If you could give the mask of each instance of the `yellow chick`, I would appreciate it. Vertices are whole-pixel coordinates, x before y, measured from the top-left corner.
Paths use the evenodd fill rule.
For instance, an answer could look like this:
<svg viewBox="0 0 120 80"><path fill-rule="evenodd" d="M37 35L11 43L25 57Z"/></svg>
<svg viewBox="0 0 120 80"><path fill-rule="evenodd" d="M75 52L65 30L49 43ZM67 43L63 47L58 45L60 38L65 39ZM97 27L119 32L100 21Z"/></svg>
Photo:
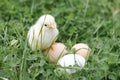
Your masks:
<svg viewBox="0 0 120 80"><path fill-rule="evenodd" d="M32 50L33 51L42 49L40 50L43 50L49 48L55 41L57 38L58 33L59 35L59 31L58 31L56 23L54 17L48 14L41 16L36 23L32 26L31 27L28 32L27 36L28 42Z"/></svg>

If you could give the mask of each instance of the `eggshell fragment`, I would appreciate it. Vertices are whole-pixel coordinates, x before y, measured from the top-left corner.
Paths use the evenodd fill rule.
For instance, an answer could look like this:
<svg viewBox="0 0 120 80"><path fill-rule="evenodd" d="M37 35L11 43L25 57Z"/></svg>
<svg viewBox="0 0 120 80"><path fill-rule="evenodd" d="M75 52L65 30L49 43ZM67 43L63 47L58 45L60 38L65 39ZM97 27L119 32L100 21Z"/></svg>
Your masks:
<svg viewBox="0 0 120 80"><path fill-rule="evenodd" d="M88 45L83 43L77 43L79 44L75 44L72 48L72 50L75 50L75 53L80 55L84 57L86 60L89 55L91 50L90 49Z"/></svg>
<svg viewBox="0 0 120 80"><path fill-rule="evenodd" d="M64 44L60 43L54 43L51 47L43 52L44 54L49 56L50 63L51 62L55 63L53 62L55 62L61 57L67 53L66 46Z"/></svg>
<svg viewBox="0 0 120 80"><path fill-rule="evenodd" d="M75 67L76 67L76 65L79 67L79 69L82 69L84 67L85 64L85 59L81 56L77 54L68 54L64 56L58 60L58 63L57 64L60 65L62 68L57 68L58 70L67 72L68 74L71 74L76 72L76 68ZM78 69L78 68L77 69Z"/></svg>

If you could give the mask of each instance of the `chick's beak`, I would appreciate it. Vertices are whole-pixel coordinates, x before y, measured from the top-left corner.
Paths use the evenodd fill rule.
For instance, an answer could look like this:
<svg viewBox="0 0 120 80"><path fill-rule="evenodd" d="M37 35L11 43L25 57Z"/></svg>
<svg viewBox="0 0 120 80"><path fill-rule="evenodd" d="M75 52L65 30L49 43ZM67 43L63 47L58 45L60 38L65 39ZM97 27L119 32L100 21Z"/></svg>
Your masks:
<svg viewBox="0 0 120 80"><path fill-rule="evenodd" d="M55 28L54 27L53 23L50 22L49 28L51 29Z"/></svg>

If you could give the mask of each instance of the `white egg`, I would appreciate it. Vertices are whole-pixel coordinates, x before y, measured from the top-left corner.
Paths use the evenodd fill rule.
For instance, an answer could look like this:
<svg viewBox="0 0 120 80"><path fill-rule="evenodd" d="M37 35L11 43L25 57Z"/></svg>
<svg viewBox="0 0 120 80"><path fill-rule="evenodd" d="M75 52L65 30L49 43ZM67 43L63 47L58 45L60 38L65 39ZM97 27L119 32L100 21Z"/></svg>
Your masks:
<svg viewBox="0 0 120 80"><path fill-rule="evenodd" d="M87 44L81 43L77 43L79 44L75 44L71 49L72 50L76 50L74 51L76 55L77 54L78 54L86 59L87 59L89 55L91 50Z"/></svg>
<svg viewBox="0 0 120 80"><path fill-rule="evenodd" d="M57 62L58 59L63 56L67 53L66 46L64 44L60 43L54 43L51 47L43 52L44 54L49 56L49 58L50 62L54 62L52 63Z"/></svg>
<svg viewBox="0 0 120 80"><path fill-rule="evenodd" d="M79 66L79 69L82 69L84 67L85 63L85 59L81 56L77 54L68 54L59 59L57 64L61 66L61 68L57 68L57 70L64 71L68 73L69 74L75 73L77 71L76 68L76 64L78 67L77 66L77 70Z"/></svg>

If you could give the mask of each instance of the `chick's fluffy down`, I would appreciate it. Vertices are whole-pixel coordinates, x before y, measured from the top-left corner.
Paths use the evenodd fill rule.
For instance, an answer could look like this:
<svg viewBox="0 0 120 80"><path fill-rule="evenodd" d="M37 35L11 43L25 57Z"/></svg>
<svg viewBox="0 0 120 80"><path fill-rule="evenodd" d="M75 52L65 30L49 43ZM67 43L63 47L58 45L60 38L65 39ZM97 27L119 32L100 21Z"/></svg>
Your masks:
<svg viewBox="0 0 120 80"><path fill-rule="evenodd" d="M39 18L36 24L35 24L29 29L27 37L28 41L29 44L33 51L37 50L42 49L42 50L50 47L52 43L54 43L57 38L57 36L59 32L57 28L56 23L53 17L49 15L43 15L41 18L40 16L40 20ZM53 29L49 29L49 24L51 24L52 23L54 27ZM47 23L48 27L44 26L45 23L46 25ZM44 20L43 16L44 17L46 18ZM44 21L43 23L42 18Z"/></svg>

